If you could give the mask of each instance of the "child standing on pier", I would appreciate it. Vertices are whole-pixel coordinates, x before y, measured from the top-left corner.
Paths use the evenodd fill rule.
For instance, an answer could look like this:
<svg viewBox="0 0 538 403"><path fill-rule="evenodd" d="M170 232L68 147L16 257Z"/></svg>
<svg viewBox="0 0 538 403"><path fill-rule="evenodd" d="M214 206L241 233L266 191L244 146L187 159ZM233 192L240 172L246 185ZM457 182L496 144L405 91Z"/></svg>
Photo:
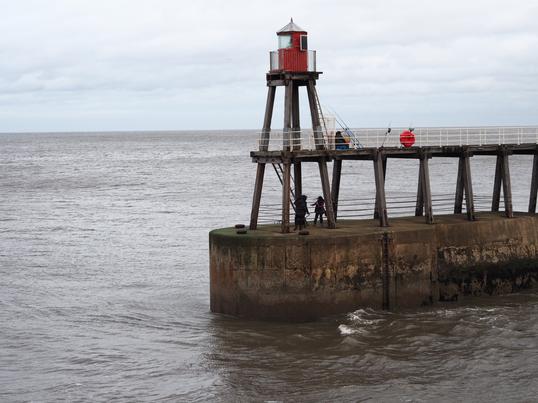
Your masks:
<svg viewBox="0 0 538 403"><path fill-rule="evenodd" d="M298 229L301 230L305 228L306 222L306 215L311 213L309 213L306 200L308 196L302 195L296 199L295 204L295 226L294 231Z"/></svg>
<svg viewBox="0 0 538 403"><path fill-rule="evenodd" d="M322 196L319 196L316 201L312 206L315 206L315 214L314 225L316 225L319 216L320 224L323 224L323 215L326 213L324 205L325 205L325 202Z"/></svg>

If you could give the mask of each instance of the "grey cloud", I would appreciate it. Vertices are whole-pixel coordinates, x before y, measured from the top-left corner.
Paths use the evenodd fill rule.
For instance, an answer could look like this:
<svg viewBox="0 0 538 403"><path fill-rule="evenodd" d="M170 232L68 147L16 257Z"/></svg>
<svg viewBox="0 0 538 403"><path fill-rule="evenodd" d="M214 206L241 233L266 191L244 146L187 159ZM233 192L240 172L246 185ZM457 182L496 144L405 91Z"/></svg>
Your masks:
<svg viewBox="0 0 538 403"><path fill-rule="evenodd" d="M264 75L267 69L268 52L276 47L276 32L291 16L309 31L311 48L318 50L318 66L325 72L318 85L323 98L349 115L350 124L359 125L367 114L371 125L382 125L393 116L416 115L429 124L458 124L463 103L480 115L480 123L498 124L498 113L487 114L480 105L495 105L517 124L523 115L514 110L512 99L517 99L521 110L538 112L534 98L538 88L538 7L533 1L454 1L446 3L421 1L299 1L291 3L276 0L270 8L248 1L218 1L182 2L161 0L152 2L118 0L111 2L53 0L45 2L23 0L1 4L5 11L0 29L0 131L72 129L79 116L81 126L88 124L88 110L93 123L103 116L104 129L122 127L132 129L133 116L147 115L146 128L201 128L224 124L228 128L250 128L260 126L265 96ZM71 117L64 127L59 105L69 110ZM445 108L443 113L427 104L432 99ZM413 100L404 105L393 97L406 97ZM523 116L526 124L536 117L535 113ZM372 103L381 105L379 114L373 110Z"/></svg>

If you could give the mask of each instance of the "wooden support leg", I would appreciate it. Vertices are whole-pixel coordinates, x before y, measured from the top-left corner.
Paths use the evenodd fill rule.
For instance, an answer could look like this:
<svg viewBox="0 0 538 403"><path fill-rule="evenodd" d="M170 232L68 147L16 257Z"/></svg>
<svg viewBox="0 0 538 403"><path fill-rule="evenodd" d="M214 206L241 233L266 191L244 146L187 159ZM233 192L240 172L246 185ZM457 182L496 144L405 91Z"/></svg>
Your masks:
<svg viewBox="0 0 538 403"><path fill-rule="evenodd" d="M454 214L461 214L462 210L464 191L464 166L465 162L464 161L464 157L459 157L458 167L457 178L455 198L454 209Z"/></svg>
<svg viewBox="0 0 538 403"><path fill-rule="evenodd" d="M425 213L426 223L433 224L432 200L431 193L429 172L428 157L423 157L425 158L421 158L420 162L422 166L422 191L424 199L424 209Z"/></svg>
<svg viewBox="0 0 538 403"><path fill-rule="evenodd" d="M289 233L290 231L289 223L290 203L290 193L291 171L291 164L288 162L286 162L282 165L284 166L283 173L282 199L282 216L281 233Z"/></svg>
<svg viewBox="0 0 538 403"><path fill-rule="evenodd" d="M318 161L319 168L321 181L323 192L323 196L325 200L325 207L326 211L327 221L328 228L333 229L336 227L335 218L330 189L327 166L326 162L323 158L322 160Z"/></svg>
<svg viewBox="0 0 538 403"><path fill-rule="evenodd" d="M264 120L261 139L260 138L259 151L267 151L269 146L271 125L275 96L276 90L276 86L268 86L268 92Z"/></svg>
<svg viewBox="0 0 538 403"><path fill-rule="evenodd" d="M295 198L301 197L302 193L302 169L301 162L297 161L295 162L294 163L294 188Z"/></svg>
<svg viewBox="0 0 538 403"><path fill-rule="evenodd" d="M385 157L383 157L383 184L385 184L386 173L387 163L387 158ZM379 219L378 206L378 202L376 197L374 212L374 219Z"/></svg>
<svg viewBox="0 0 538 403"><path fill-rule="evenodd" d="M293 145L292 150L301 150L301 138L300 125L299 102L299 87L297 83L293 83L292 92L292 127L293 133L292 137L293 141Z"/></svg>
<svg viewBox="0 0 538 403"><path fill-rule="evenodd" d="M419 163L419 174L418 181L417 194L416 203L415 216L423 216L424 210L424 198L422 188L423 169L423 165Z"/></svg>
<svg viewBox="0 0 538 403"><path fill-rule="evenodd" d="M342 160L335 159L333 163L332 187L331 191L335 220L337 220L337 215L339 195L340 184L342 167Z"/></svg>
<svg viewBox="0 0 538 403"><path fill-rule="evenodd" d="M256 230L257 226L260 204L262 192L263 184L265 169L265 163L257 163L257 170L255 184L252 206L250 224L249 226L250 230Z"/></svg>
<svg viewBox="0 0 538 403"><path fill-rule="evenodd" d="M292 113L293 91L293 81L289 79L289 81L285 88L285 94L284 117L283 144L283 150L287 151L291 151L291 125Z"/></svg>
<svg viewBox="0 0 538 403"><path fill-rule="evenodd" d="M376 198L378 214L379 219L381 227L388 227L388 217L387 213L385 191L384 186L385 184L383 172L383 168L382 155L378 154L374 159L374 172L376 188Z"/></svg>
<svg viewBox="0 0 538 403"><path fill-rule="evenodd" d="M474 202L474 198L472 184L472 180L470 162L470 157L466 155L463 159L463 179L465 192L466 208L467 217L469 221L474 221L475 219Z"/></svg>
<svg viewBox="0 0 538 403"><path fill-rule="evenodd" d="M324 149L323 133L321 126L321 121L317 107L315 83L314 80L309 80L307 86L307 92L312 121L312 125L314 134L314 138L316 149Z"/></svg>
<svg viewBox="0 0 538 403"><path fill-rule="evenodd" d="M528 212L534 214L536 213L537 196L538 190L538 154L535 154L533 160L533 167L532 172L531 185L529 203L529 207Z"/></svg>
<svg viewBox="0 0 538 403"><path fill-rule="evenodd" d="M501 189L502 169L502 165L503 155L497 155L496 164L494 183L491 212L499 212L500 196Z"/></svg>
<svg viewBox="0 0 538 403"><path fill-rule="evenodd" d="M505 213L506 217L511 218L513 217L512 196L511 187L511 183L509 167L509 158L507 154L503 155L502 168L502 176L503 190L505 209Z"/></svg>

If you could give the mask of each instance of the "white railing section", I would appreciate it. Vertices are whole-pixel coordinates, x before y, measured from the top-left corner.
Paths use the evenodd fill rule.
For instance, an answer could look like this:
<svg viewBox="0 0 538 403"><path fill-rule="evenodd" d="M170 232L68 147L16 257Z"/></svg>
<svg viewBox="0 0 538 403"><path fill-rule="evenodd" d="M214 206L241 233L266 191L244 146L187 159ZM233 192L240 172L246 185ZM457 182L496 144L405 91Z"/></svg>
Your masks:
<svg viewBox="0 0 538 403"><path fill-rule="evenodd" d="M270 51L270 71L280 70L279 58L279 54L278 51Z"/></svg>
<svg viewBox="0 0 538 403"><path fill-rule="evenodd" d="M269 71L276 71L285 70L283 65L285 62L281 56L280 58L280 53L277 49L276 51L269 51ZM317 66L316 50L308 50L302 52L306 52L307 70L309 72L316 72ZM289 57L297 58L297 54Z"/></svg>
<svg viewBox="0 0 538 403"><path fill-rule="evenodd" d="M311 72L316 72L317 70L316 50L308 50L308 71Z"/></svg>
<svg viewBox="0 0 538 403"><path fill-rule="evenodd" d="M538 127L532 126L518 126L514 127L461 127L439 128L415 128L413 132L415 136L415 143L412 147L441 146L486 145L519 144L538 144ZM275 150L292 149L313 150L318 149L312 129L304 129L300 131L270 131L269 141L264 140L265 136L261 131L258 140L258 150L262 144L270 151ZM361 129L353 130L353 133L358 140L359 144L354 144L352 139L347 139L350 149L368 147L403 147L400 143L400 133L409 128L392 128L391 133L387 134L387 129L380 128L378 129ZM335 139L323 134L323 144L330 149L335 149ZM289 142L284 140L289 138Z"/></svg>
<svg viewBox="0 0 538 403"><path fill-rule="evenodd" d="M319 141L316 141L316 137L311 129L310 130L292 131L285 132L283 131L270 131L270 135L269 140L266 140L263 132L260 132L260 135L258 139L258 149L263 149L263 145L268 150L314 150L327 145L329 143L321 131L318 136Z"/></svg>

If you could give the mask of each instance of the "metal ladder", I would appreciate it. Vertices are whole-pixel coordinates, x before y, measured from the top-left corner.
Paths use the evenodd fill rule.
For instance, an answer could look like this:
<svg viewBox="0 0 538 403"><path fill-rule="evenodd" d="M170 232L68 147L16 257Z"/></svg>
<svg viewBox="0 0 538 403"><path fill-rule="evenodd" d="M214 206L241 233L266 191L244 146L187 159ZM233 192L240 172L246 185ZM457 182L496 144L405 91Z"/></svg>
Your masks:
<svg viewBox="0 0 538 403"><path fill-rule="evenodd" d="M283 171L282 164L278 163L272 163L272 165L277 176L281 184L282 186L283 184ZM293 207L293 211L295 211L295 201L296 199L294 190L294 186L290 186L291 200L290 198L292 209ZM295 180L293 174L291 174L291 183L294 184Z"/></svg>
<svg viewBox="0 0 538 403"><path fill-rule="evenodd" d="M358 138L353 131L352 131L347 127L342 127L342 129L344 132L350 139L352 143L354 149L358 149L363 148L363 146L360 142Z"/></svg>

